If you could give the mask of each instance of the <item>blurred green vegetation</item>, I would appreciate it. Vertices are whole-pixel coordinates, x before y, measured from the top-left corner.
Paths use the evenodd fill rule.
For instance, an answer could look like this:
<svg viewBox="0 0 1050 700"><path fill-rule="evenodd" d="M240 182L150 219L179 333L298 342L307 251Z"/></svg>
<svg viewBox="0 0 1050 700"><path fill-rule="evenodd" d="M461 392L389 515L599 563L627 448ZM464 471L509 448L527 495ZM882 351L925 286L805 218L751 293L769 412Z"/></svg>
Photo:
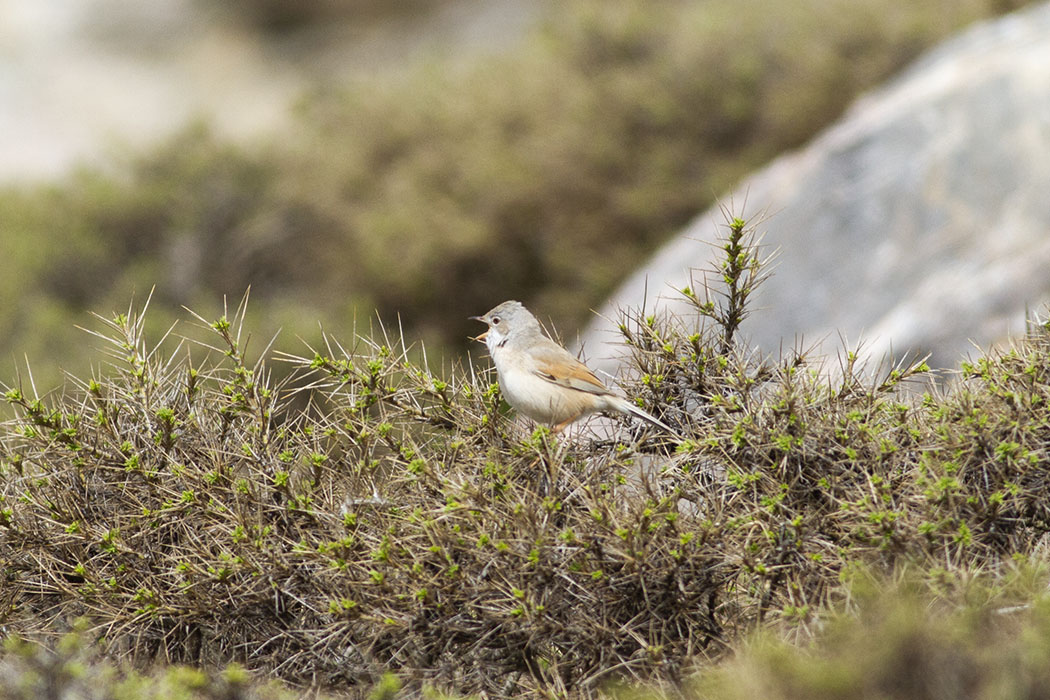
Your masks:
<svg viewBox="0 0 1050 700"><path fill-rule="evenodd" d="M0 654L1 700L36 700L40 698L76 698L80 700L290 700L303 697L301 693L276 682L267 682L251 675L236 663L219 670L207 670L175 665L157 668L144 672L101 658L90 642L86 619L75 620L72 629L52 644L37 644L13 637L7 639ZM321 700L335 696L317 693L311 696Z"/></svg>
<svg viewBox="0 0 1050 700"><path fill-rule="evenodd" d="M700 700L792 700L874 698L898 700L1043 698L1050 690L1050 666L1045 662L1050 649L1050 605L1045 592L1046 568L1023 564L1009 568L996 584L983 574L964 576L942 572L911 573L894 582L868 580L855 591L849 611L828 615L816 637L803 645L768 629L756 635L728 662L700 676L685 697Z"/></svg>
<svg viewBox="0 0 1050 700"><path fill-rule="evenodd" d="M59 367L78 373L87 365L91 343L75 326L88 310L116 312L156 287L150 323L166 326L182 305L216 311L223 293L238 298L252 285L254 327L269 335L282 327L281 347L295 347L295 334L317 340L319 321L338 333L369 323L375 309L389 324L400 318L408 335L430 341L432 353L462 350L474 326L465 319L507 298L519 298L567 330L581 323L629 270L747 172L806 139L835 118L858 93L893 74L926 47L975 20L1024 3L999 0L959 0L905 4L884 0L807 0L797 3L661 0L640 4L613 0L578 0L553 7L542 28L499 55L424 64L402 76L304 96L293 131L249 148L222 142L200 123L150 151L81 170L48 186L0 190L0 251L8 267L2 283L7 302L0 314L0 378L12 378L24 353L35 358L34 374L42 389L57 384Z"/></svg>

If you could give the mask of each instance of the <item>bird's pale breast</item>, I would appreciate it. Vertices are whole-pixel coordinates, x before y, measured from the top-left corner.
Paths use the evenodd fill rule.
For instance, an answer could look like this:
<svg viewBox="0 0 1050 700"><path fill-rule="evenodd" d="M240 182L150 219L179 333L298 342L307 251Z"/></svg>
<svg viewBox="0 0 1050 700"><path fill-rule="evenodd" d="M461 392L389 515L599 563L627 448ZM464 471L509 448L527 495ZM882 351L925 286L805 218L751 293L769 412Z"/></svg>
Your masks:
<svg viewBox="0 0 1050 700"><path fill-rule="evenodd" d="M515 350L504 348L495 359L501 390L508 403L519 412L536 421L554 424L559 424L593 410L594 396L572 389L556 385L542 378L533 371L532 362Z"/></svg>

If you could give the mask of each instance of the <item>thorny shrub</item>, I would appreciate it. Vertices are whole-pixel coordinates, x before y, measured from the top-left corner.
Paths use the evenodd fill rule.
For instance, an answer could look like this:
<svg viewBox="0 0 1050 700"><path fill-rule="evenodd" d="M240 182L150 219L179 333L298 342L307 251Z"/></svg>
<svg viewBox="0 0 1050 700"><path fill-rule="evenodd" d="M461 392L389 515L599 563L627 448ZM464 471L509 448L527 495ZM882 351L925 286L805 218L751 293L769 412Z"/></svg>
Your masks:
<svg viewBox="0 0 1050 700"><path fill-rule="evenodd" d="M88 379L71 378L63 394L38 399L30 386L6 391L17 415L4 425L0 474L0 625L19 637L54 636L82 617L105 654L134 661L218 665L233 661L296 684L364 688L391 669L408 684L498 696L536 693L589 696L614 679L679 681L705 659L716 659L763 620L806 628L854 566L890 570L902 563L995 571L1004 560L1031 554L1048 529L1050 422L1050 326L1033 322L1023 343L964 365L962 378L948 389L901 390L927 373L921 361L872 372L858 366L857 352L847 352L837 373L824 372L799 351L775 361L746 350L735 335L765 264L753 228L731 219L720 263L697 289L683 290L697 317L668 319L625 313L622 329L636 371L624 389L680 433L661 436L621 423L610 439L525 429L506 415L492 372L455 366L434 371L423 352L383 329L296 355L248 351L244 307L211 323L212 346L167 336L154 345L145 339L143 311L105 319L95 335L109 344L111 362ZM293 366L276 382L269 368L274 359Z"/></svg>

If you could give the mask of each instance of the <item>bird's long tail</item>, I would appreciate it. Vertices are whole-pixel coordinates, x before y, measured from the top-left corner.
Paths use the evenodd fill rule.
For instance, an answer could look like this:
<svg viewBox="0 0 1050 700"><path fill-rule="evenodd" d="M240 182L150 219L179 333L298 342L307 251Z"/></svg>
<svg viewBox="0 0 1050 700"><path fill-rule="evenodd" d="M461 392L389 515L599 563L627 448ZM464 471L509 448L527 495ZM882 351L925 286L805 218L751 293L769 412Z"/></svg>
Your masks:
<svg viewBox="0 0 1050 700"><path fill-rule="evenodd" d="M624 413L629 414L647 422L673 435L678 436L677 431L628 400L620 397L614 397L617 409Z"/></svg>

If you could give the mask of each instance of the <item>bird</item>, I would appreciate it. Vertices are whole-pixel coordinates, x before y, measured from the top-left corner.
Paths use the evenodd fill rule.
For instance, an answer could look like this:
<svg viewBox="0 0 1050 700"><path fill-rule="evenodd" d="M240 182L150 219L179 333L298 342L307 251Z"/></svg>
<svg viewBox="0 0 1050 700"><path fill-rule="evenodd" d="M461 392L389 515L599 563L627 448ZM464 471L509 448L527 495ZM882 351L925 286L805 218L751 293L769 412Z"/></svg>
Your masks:
<svg viewBox="0 0 1050 700"><path fill-rule="evenodd" d="M553 433L558 433L572 423L590 414L611 411L630 415L645 421L673 435L677 432L666 424L626 399L611 392L587 366L546 335L536 317L519 301L509 300L498 305L483 315L469 318L487 324L488 329L474 339L485 343L496 368L501 391L508 404L520 413L538 422L553 425Z"/></svg>

